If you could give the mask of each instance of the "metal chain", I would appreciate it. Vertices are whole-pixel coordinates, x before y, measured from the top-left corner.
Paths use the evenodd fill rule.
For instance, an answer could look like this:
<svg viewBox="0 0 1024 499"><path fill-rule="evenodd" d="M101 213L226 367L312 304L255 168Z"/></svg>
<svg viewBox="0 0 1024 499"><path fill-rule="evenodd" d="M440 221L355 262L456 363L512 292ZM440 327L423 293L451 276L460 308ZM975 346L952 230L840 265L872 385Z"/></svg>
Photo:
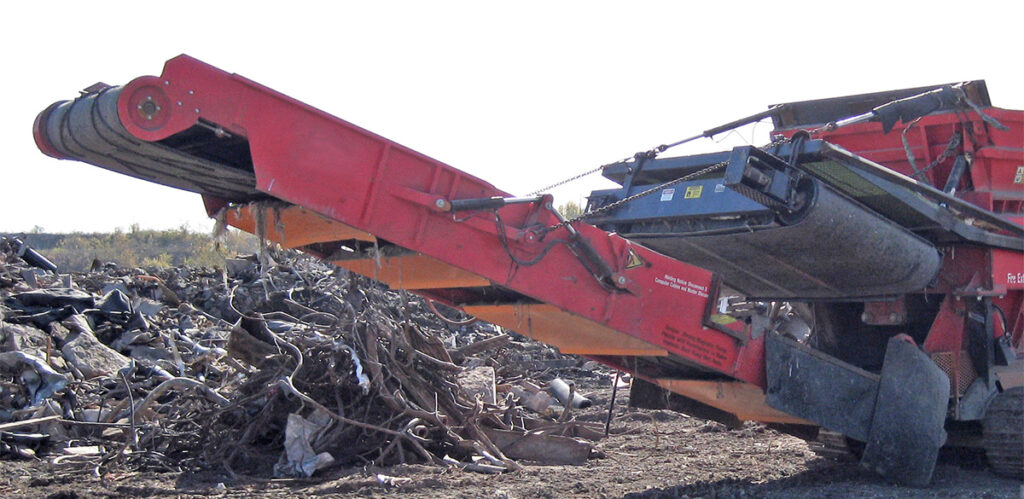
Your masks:
<svg viewBox="0 0 1024 499"><path fill-rule="evenodd" d="M665 189L721 169L728 165L728 161L723 161L687 175L661 184L609 204L584 213L560 223L548 227L547 231L556 230L565 226L615 209L628 203L661 191ZM765 151L790 141L790 139L785 137L781 137L759 149ZM810 133L815 133L823 129L817 129Z"/></svg>
<svg viewBox="0 0 1024 499"><path fill-rule="evenodd" d="M601 171L607 167L618 164L624 163L632 159L640 159L638 158L652 159L656 158L658 154L674 146L662 144L644 152L638 152L632 156L624 158L616 162L608 163L566 179L555 183L527 194L527 196L532 196L539 195L557 187L567 184L584 177Z"/></svg>
<svg viewBox="0 0 1024 499"><path fill-rule="evenodd" d="M579 215L560 223L549 227L548 230L555 230L575 222L603 213L610 211L635 200L645 197L696 177L712 172L725 167L729 162L724 161L687 175L658 185L654 187L614 202Z"/></svg>
<svg viewBox="0 0 1024 499"><path fill-rule="evenodd" d="M754 121L748 121L738 120L727 125L703 132L702 134L676 141L671 143L658 145L646 151L638 152L631 157L628 157L616 162L606 164L543 188L530 193L528 196L532 196L541 194L549 190L571 182L600 171L609 166L625 162L631 159L653 159L667 150L694 140L705 137L710 138L714 135L727 129L731 130L743 125L760 121L769 116L777 107L744 119Z"/></svg>
<svg viewBox="0 0 1024 499"><path fill-rule="evenodd" d="M914 172L912 176L919 181L931 185L925 174L929 171L943 162L956 152L961 144L962 140L962 136L961 132L957 131L953 133L943 152L927 166L919 169L916 164L916 160L905 133L919 120L915 120L910 126L903 130L901 137L908 162Z"/></svg>
<svg viewBox="0 0 1024 499"><path fill-rule="evenodd" d="M977 113L984 122L1001 131L1008 131L1011 129L1006 126L993 117L985 113L983 109L979 105L968 98L966 93L962 88L958 88L954 89L966 104Z"/></svg>
<svg viewBox="0 0 1024 499"><path fill-rule="evenodd" d="M528 196L535 196L546 192L552 189L572 182L579 179L598 172L611 165L619 163L619 162L602 165L561 181L542 188L525 195ZM628 160L628 158L621 161L622 162Z"/></svg>
<svg viewBox="0 0 1024 499"><path fill-rule="evenodd" d="M659 185L623 199L579 215L573 218L549 227L548 230L554 230L575 222L612 210L637 199L647 196L691 179L717 170L728 163L723 162L674 180ZM648 159L653 159L661 152L679 143L667 145L662 145L619 161L603 165L529 193L528 196L534 196L598 172L609 166L621 163L644 156ZM997 120L985 114L979 106L967 98L966 94L962 89L958 89L962 99L988 123L1000 130L1008 130L1008 128ZM958 146L961 138L955 134L940 157L922 170L918 171L916 176L928 171L946 159ZM806 131L811 138L821 132L828 132L837 128L834 121L818 128ZM784 137L780 137L760 150L765 150L785 143L791 140ZM916 171L912 154L909 158L912 165Z"/></svg>

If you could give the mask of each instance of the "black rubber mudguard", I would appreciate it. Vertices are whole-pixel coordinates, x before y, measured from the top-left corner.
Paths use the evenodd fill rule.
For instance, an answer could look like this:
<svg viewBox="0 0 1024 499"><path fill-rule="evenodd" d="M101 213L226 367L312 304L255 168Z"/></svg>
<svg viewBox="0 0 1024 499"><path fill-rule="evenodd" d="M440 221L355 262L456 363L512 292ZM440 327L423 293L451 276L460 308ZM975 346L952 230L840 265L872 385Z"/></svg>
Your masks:
<svg viewBox="0 0 1024 499"><path fill-rule="evenodd" d="M905 335L899 335L889 340L884 360L871 427L861 464L869 469L906 485L921 487L930 483L939 450L946 440L944 425L949 399L950 386L949 379L939 367Z"/></svg>
<svg viewBox="0 0 1024 499"><path fill-rule="evenodd" d="M830 430L863 442L868 438L879 384L879 376L834 358L808 346L778 335L773 334L766 337L766 403L771 407L818 424Z"/></svg>

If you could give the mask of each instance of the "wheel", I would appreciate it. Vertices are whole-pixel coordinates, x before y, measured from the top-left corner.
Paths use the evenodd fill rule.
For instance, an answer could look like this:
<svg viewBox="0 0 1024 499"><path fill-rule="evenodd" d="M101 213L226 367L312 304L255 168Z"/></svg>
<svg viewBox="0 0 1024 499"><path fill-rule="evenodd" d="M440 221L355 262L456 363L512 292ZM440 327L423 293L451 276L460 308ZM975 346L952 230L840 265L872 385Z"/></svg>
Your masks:
<svg viewBox="0 0 1024 499"><path fill-rule="evenodd" d="M983 431L983 443L989 464L997 474L1018 478L1024 478L1024 387L1016 387L998 394L989 405L982 423Z"/></svg>

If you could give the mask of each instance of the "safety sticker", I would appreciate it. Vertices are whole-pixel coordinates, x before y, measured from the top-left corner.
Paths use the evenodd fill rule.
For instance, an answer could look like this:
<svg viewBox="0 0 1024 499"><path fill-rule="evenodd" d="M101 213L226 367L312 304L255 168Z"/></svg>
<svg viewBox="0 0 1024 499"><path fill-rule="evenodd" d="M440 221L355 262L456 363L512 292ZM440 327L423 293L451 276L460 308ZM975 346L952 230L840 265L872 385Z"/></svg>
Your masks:
<svg viewBox="0 0 1024 499"><path fill-rule="evenodd" d="M690 282L688 280L676 277L665 273L662 277L655 277L653 281L657 284L692 295L695 295L701 298L708 298L709 286Z"/></svg>
<svg viewBox="0 0 1024 499"><path fill-rule="evenodd" d="M709 341L707 338L688 333L685 329L681 330L666 324L661 333L663 344L669 348L690 358L718 368L724 368L736 359L733 354L726 346Z"/></svg>
<svg viewBox="0 0 1024 499"><path fill-rule="evenodd" d="M662 202L669 201L673 200L675 189L669 188L662 190L660 200Z"/></svg>
<svg viewBox="0 0 1024 499"><path fill-rule="evenodd" d="M703 186L701 185L695 185L693 186L688 186L684 194L684 199L691 199L700 198L702 194Z"/></svg>
<svg viewBox="0 0 1024 499"><path fill-rule="evenodd" d="M1024 166L1019 166L1016 171L1016 173L1014 179L1014 183L1017 184L1024 184Z"/></svg>
<svg viewBox="0 0 1024 499"><path fill-rule="evenodd" d="M631 247L628 251L628 257L625 269L630 269L642 266L643 265L643 261L635 251Z"/></svg>

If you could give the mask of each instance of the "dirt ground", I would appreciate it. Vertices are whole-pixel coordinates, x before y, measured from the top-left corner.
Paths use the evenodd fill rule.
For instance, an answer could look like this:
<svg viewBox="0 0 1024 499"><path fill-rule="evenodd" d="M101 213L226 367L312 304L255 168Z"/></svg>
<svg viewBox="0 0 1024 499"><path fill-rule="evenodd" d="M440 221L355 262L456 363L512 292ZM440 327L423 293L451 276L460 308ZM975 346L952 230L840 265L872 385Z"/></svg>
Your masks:
<svg viewBox="0 0 1024 499"><path fill-rule="evenodd" d="M620 390L610 436L596 445L603 455L580 466L541 466L524 463L524 471L492 475L421 465L403 465L384 468L327 469L309 479L273 480L229 476L218 472L109 474L101 479L93 475L91 469L66 465L52 465L45 461L0 461L0 493L4 497L161 497L224 496L247 497L333 496L438 498L628 497L648 499L678 497L844 497L891 497L1024 498L1024 485L1020 481L997 477L973 456L946 457L936 469L932 486L920 490L896 486L860 468L856 462L822 458L811 452L805 442L752 423L736 430L669 411L627 408L627 391ZM611 394L609 378L581 372L577 383L596 403L575 413L577 420L604 422Z"/></svg>

